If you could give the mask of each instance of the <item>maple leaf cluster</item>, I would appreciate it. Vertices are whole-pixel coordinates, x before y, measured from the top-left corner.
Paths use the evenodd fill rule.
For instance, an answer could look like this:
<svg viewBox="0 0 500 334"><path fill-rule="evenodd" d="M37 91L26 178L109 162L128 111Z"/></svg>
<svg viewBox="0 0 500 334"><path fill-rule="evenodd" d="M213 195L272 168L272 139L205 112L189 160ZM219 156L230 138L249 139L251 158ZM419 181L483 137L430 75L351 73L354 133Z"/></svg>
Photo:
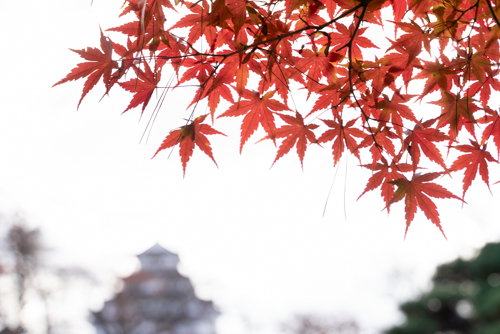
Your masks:
<svg viewBox="0 0 500 334"><path fill-rule="evenodd" d="M156 153L178 145L184 173L196 146L215 162L208 135L223 134L212 127L219 117L238 117L241 121L240 151L260 126L266 133L264 140L270 140L278 147L274 163L295 148L302 166L309 144L330 146L334 165L346 154L353 154L372 173L362 194L378 189L388 212L392 204L404 199L407 231L418 209L443 232L436 205L431 198L453 198L462 201L478 172L489 188L488 163L499 163L486 148L496 147L497 159L500 154L500 117L493 96L500 91L499 72L500 0L202 0L193 3L183 0L126 0L120 15L128 22L105 31L125 36L126 46L114 42L101 31L101 49L72 50L85 59L56 85L86 77L80 102L102 80L107 95L116 84L133 95L125 111L142 106L144 112L156 90L167 91L194 84L197 88L188 109L189 121L168 134ZM433 180L463 171L463 193L459 198ZM307 92L308 110L296 107L292 101L293 91L301 88ZM162 83L161 71L173 72L176 82ZM207 103L209 114L198 115L198 103ZM369 31L380 27L377 39L367 37ZM444 160L450 151L457 152L455 161ZM441 111L435 114L423 106L431 104ZM382 40L391 47L380 48Z"/></svg>

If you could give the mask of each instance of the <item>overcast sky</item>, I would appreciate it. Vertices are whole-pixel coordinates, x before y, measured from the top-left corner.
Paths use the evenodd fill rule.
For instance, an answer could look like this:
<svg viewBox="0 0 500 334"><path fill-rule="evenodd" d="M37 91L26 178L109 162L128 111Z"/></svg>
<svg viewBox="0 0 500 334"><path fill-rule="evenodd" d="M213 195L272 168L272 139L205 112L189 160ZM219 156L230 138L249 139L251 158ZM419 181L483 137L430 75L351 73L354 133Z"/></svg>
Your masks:
<svg viewBox="0 0 500 334"><path fill-rule="evenodd" d="M158 242L180 255L182 272L192 279L200 296L214 300L223 313L219 325L220 334L240 332L272 333L275 326L295 313L316 313L356 319L367 334L398 323L401 319L396 304L427 286L436 265L459 256L470 256L486 242L499 240L498 218L500 211L497 198L488 195L486 185L476 182L466 196L467 206L451 200L437 201L447 239L419 211L404 241L405 222L402 202L394 205L390 215L385 212L378 191L369 193L356 202L370 174L352 157L340 161L324 217L323 211L336 170L329 150L312 145L307 151L303 172L296 154L290 154L270 168L276 152L271 142L252 144L264 136L263 132L253 136L239 156L239 122L229 119L218 120L215 127L229 136L211 136L217 168L208 157L195 150L184 179L178 152L160 154L151 161L152 156L168 131L183 124L186 104L192 97L181 92L170 96L155 124L148 142L139 143L149 115L141 120L139 109L120 115L132 98L117 86L99 103L103 90L90 93L77 112L76 107L82 91L83 80L51 88L81 60L70 50L99 45L99 24L103 30L119 25L116 19L122 1L96 0L91 8L89 0L0 1L0 26L2 33L0 108L0 212L8 215L21 210L33 226L40 226L47 242L63 263L75 264L106 275L129 275L136 267L134 256ZM76 316L88 307L98 308L109 295L102 294L82 299L71 316ZM460 177L443 183L457 195L461 194ZM90 334L93 328L82 320L75 333ZM490 174L492 182L500 180L498 169ZM492 193L497 194L499 185L492 185Z"/></svg>

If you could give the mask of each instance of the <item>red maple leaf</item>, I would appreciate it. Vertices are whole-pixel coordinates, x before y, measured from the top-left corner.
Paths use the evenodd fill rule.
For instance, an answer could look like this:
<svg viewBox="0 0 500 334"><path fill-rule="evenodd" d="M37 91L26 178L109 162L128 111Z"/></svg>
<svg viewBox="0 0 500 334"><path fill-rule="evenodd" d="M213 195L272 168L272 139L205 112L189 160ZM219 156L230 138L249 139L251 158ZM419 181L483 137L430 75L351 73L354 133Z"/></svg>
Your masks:
<svg viewBox="0 0 500 334"><path fill-rule="evenodd" d="M324 24L325 20L320 16L318 12L318 8L314 2L308 6L303 7L298 14L291 15L289 19L296 21L295 30L301 29L305 27Z"/></svg>
<svg viewBox="0 0 500 334"><path fill-rule="evenodd" d="M435 120L430 120L423 123L423 127L416 125L413 131L405 138L403 146L403 151L407 149L413 161L414 171L417 167L419 165L421 152L432 161L438 164L446 170L447 168L443 158L439 150L434 143L449 140L450 137L436 129L432 128L431 127Z"/></svg>
<svg viewBox="0 0 500 334"><path fill-rule="evenodd" d="M409 9L409 10L413 11L414 15L417 17L422 17L435 5L435 1L433 0L412 0L410 4L410 1L407 1Z"/></svg>
<svg viewBox="0 0 500 334"><path fill-rule="evenodd" d="M261 64L254 59L254 57L249 57L246 61L242 61L242 59L237 55L233 55L225 59L223 68L216 75L221 78L224 77L224 80L231 82L235 81L236 87L236 91L238 96L242 96L248 81L250 73L253 72L263 77L265 77L261 70Z"/></svg>
<svg viewBox="0 0 500 334"><path fill-rule="evenodd" d="M276 124L275 126L273 111L281 111L290 110L287 106L272 98L275 92L276 91L270 91L262 96L257 92L252 91L245 89L242 97L246 99L235 103L225 112L218 117L232 117L245 115L241 127L240 154L244 144L255 131L260 123L266 132L268 138L272 139L275 143L276 135Z"/></svg>
<svg viewBox="0 0 500 334"><path fill-rule="evenodd" d="M193 79L197 79L201 85L202 84L207 81L212 74L213 74L214 68L212 67L213 61L208 59L204 56L197 56L184 59L182 63L182 66L185 71L182 76L179 80L176 86L180 86L182 84Z"/></svg>
<svg viewBox="0 0 500 334"><path fill-rule="evenodd" d="M127 48L117 43L112 42L113 50L117 54L121 57L121 64L118 70L115 71L112 75L112 80L116 79L117 80L122 77L125 73L127 73L130 68L133 67L137 60L134 56L134 53L139 50L136 45L132 41L128 36L127 41Z"/></svg>
<svg viewBox="0 0 500 334"><path fill-rule="evenodd" d="M393 145L392 139L396 139L401 137L390 131L388 127L384 126L381 128L371 128L367 129L369 132L361 142L358 146L358 149L366 147L370 147L370 152L371 152L373 161L375 162L382 158L382 153L387 152L391 157L395 157L396 153L394 143Z"/></svg>
<svg viewBox="0 0 500 334"><path fill-rule="evenodd" d="M490 74L486 70L487 76L484 81L477 81L473 83L470 87L469 92L470 96L474 96L479 93L480 99L481 105L482 103L483 108L487 108L488 103L493 89L495 91L500 91L500 82L491 74Z"/></svg>
<svg viewBox="0 0 500 334"><path fill-rule="evenodd" d="M240 30L243 26L245 24L247 11L246 6L248 1L248 5L253 5L253 2L245 0L226 0L227 7L232 15L231 19L234 26L234 36L238 35Z"/></svg>
<svg viewBox="0 0 500 334"><path fill-rule="evenodd" d="M393 95L390 101L386 94L382 94L383 98L379 100L375 106L376 108L381 110L380 115L378 121L384 123L391 122L398 135L402 137L403 129L403 118L411 121L420 126L422 125L416 118L413 113L411 109L403 103L408 103L410 99L414 97L414 95L401 94L398 89Z"/></svg>
<svg viewBox="0 0 500 334"><path fill-rule="evenodd" d="M267 77L268 76L262 75L259 84L259 91L266 91L270 89L274 85L276 91L286 104L288 101L288 96L290 89L290 79L305 85L305 83L299 71L298 71L291 67L286 67L281 61L277 61L272 64L273 66L269 72L272 76L270 81Z"/></svg>
<svg viewBox="0 0 500 334"><path fill-rule="evenodd" d="M216 109L220 102L222 97L229 102L234 103L229 84L231 83L231 80L228 80L228 77L217 74L211 76L208 80L201 84L197 90L195 96L192 101L188 108L196 104L200 101L207 97L208 101L208 105L210 112L211 118L213 124Z"/></svg>
<svg viewBox="0 0 500 334"><path fill-rule="evenodd" d="M165 22L165 17L162 6L169 8L175 11L175 9L172 5L169 0L147 0L145 11L146 11L146 17L150 17L154 15L160 22ZM120 17L126 15L127 13L134 12L138 14L142 11L144 5L144 1L134 0L126 0L125 3L128 3L124 9L120 15ZM153 12L151 12L151 8L153 8Z"/></svg>
<svg viewBox="0 0 500 334"><path fill-rule="evenodd" d="M323 143L333 141L332 152L335 166L337 164L344 150L344 146L360 160L359 150L357 150L358 145L354 137L360 138L365 137L364 132L354 127L353 126L357 119L350 120L344 126L341 119L340 123L335 120L322 120L330 129L323 133L318 140L318 143Z"/></svg>
<svg viewBox="0 0 500 334"><path fill-rule="evenodd" d="M439 228L445 238L446 237L442 228L437 207L430 197L439 198L455 198L465 203L462 199L456 196L441 186L435 183L430 182L443 174L441 173L431 173L423 174L415 173L410 181L405 177L389 182L399 187L398 188L389 202L388 201L387 207L405 198L405 214L406 222L405 237L417 211L418 206L424 213L427 218Z"/></svg>
<svg viewBox="0 0 500 334"><path fill-rule="evenodd" d="M206 155L208 155L217 166L217 164L213 156L212 149L209 141L205 135L224 134L214 129L209 124L201 124L206 119L207 115L203 115L198 117L188 124L170 132L164 140L154 155L153 158L161 151L179 144L180 148L180 155L183 168L183 175L185 176L186 165L193 153L196 144Z"/></svg>
<svg viewBox="0 0 500 334"><path fill-rule="evenodd" d="M387 51L393 49L397 49L404 52L408 54L408 60L406 65L410 64L422 51L422 43L429 54L431 50L430 46L430 42L435 36L422 29L418 24L411 20L411 23L397 22L392 22L399 28L407 33L401 36L394 42L391 41L392 45Z"/></svg>
<svg viewBox="0 0 500 334"><path fill-rule="evenodd" d="M281 127L276 130L276 138L285 138L279 148L273 164L280 158L287 154L295 145L297 148L297 153L303 168L303 161L308 143L318 142L312 130L318 128L318 125L312 124L305 125L302 115L296 111L296 117L280 114L277 115L288 124Z"/></svg>
<svg viewBox="0 0 500 334"><path fill-rule="evenodd" d="M497 148L497 156L500 156L500 116L497 112L490 109L486 107L485 112L488 114L477 121L480 123L488 123L487 127L483 130L482 136L481 145L485 144L489 139L491 137Z"/></svg>
<svg viewBox="0 0 500 334"><path fill-rule="evenodd" d="M342 90L336 85L330 85L318 91L319 97L311 110L306 116L307 117L316 112L323 110L331 109L339 104L342 99L346 94L345 91L349 88Z"/></svg>
<svg viewBox="0 0 500 334"><path fill-rule="evenodd" d="M186 45L176 42L175 43L169 42L174 45L169 48L164 48L158 55L156 59L156 64L157 68L162 68L165 64L170 63L174 69L177 74L179 73L179 69L182 65L184 59L181 59L183 54L185 50Z"/></svg>
<svg viewBox="0 0 500 334"><path fill-rule="evenodd" d="M471 145L458 145L453 148L465 153L457 158L449 169L454 171L458 170L465 169L463 184L463 194L462 198L464 198L466 192L475 178L478 170L483 180L489 188L489 178L487 161L493 162L497 162L486 149L486 145L481 146L475 141L470 140Z"/></svg>
<svg viewBox="0 0 500 334"><path fill-rule="evenodd" d="M388 204L394 193L394 185L390 183L390 182L404 177L403 172L408 172L412 170L412 166L405 163L397 163L393 160L390 165L384 157L381 157L382 163L377 163L364 165L360 165L375 172L372 175L368 181L364 191L358 198L357 201L366 193L379 187L381 188L381 194L386 206L387 211L390 211Z"/></svg>
<svg viewBox="0 0 500 334"><path fill-rule="evenodd" d="M485 81L484 76L485 72L491 68L491 64L485 56L486 49L470 54L461 49L457 48L457 53L460 58L457 58L454 62L458 67L462 67L461 70L464 74L464 81L470 81L471 77L477 80L481 83Z"/></svg>
<svg viewBox="0 0 500 334"><path fill-rule="evenodd" d="M377 62L371 63L370 68L369 67L363 75L364 82L371 81L371 85L372 91L374 98L379 96L384 90L387 87L394 91L399 91L396 87L394 80L395 80L394 74L391 71L393 67L388 64L384 64L379 61ZM366 65L370 64L367 61ZM358 87L362 87L359 84Z"/></svg>
<svg viewBox="0 0 500 334"><path fill-rule="evenodd" d="M440 128L449 124L450 128L449 132L452 140L455 140L459 132L464 125L471 135L475 137L473 125L476 122L474 118L473 113L479 109L473 102L473 99L468 96L460 97L460 94L455 94L442 91L442 96L441 100L435 101L430 103L438 105L442 107L442 114L439 116L436 128Z"/></svg>
<svg viewBox="0 0 500 334"><path fill-rule="evenodd" d="M393 0L389 1L393 8L393 12L395 21L400 22L402 21L405 14L407 10L407 1Z"/></svg>
<svg viewBox="0 0 500 334"><path fill-rule="evenodd" d="M314 1L312 0L285 0L286 12L287 16L286 14L287 19L291 14L293 11L298 9L302 6L304 5L306 6L312 3Z"/></svg>
<svg viewBox="0 0 500 334"><path fill-rule="evenodd" d="M455 73L450 66L448 66L436 60L434 63L432 62L423 61L424 65L422 70L412 79L427 79L426 83L421 95L418 97L421 99L431 92L440 88L444 91L450 91L452 84L451 76L455 75Z"/></svg>
<svg viewBox="0 0 500 334"><path fill-rule="evenodd" d="M354 25L351 25L349 29L344 25L340 23L335 23L335 26L338 32L334 32L330 34L331 42L331 48L337 52L345 56L347 55L348 45L351 41L352 35L355 30ZM361 36L367 29L366 27L358 29L354 38L352 41L351 51L353 59L363 59L361 48L378 48L371 40L365 37Z"/></svg>
<svg viewBox="0 0 500 334"><path fill-rule="evenodd" d="M213 122L215 111L221 99L221 97L230 102L234 102L233 99L230 88L230 84L233 82L234 72L230 72L228 75L225 67L217 72L213 66L214 62L202 56L184 59L182 66L188 69L183 73L182 77L175 86L177 87L186 82L193 79L197 79L200 84L192 101L188 108L202 100L206 97L208 97L208 104L211 116Z"/></svg>
<svg viewBox="0 0 500 334"><path fill-rule="evenodd" d="M209 25L210 19L210 13L206 11L207 3L203 0L203 7L197 4L193 4L186 1L184 2L193 14L189 14L172 26L169 30L177 28L188 28L190 29L187 41L190 45L197 41L200 37L204 35L207 39L210 46L214 46L216 38L217 32L216 27Z"/></svg>
<svg viewBox="0 0 500 334"><path fill-rule="evenodd" d="M334 69L329 79L331 83L317 92L319 96L312 109L306 116L307 117L316 112L321 110L334 108L341 107L338 109L342 109L342 107L340 104L344 99L349 100L347 97L349 95L350 89L348 74L347 70L346 70L341 67L334 68ZM338 74L344 75L343 77L339 77Z"/></svg>
<svg viewBox="0 0 500 334"><path fill-rule="evenodd" d="M230 19L234 16L228 8L225 0L216 0L211 3L211 8L209 16L209 21L206 23L211 26L218 26L223 28L227 28L226 20Z"/></svg>
<svg viewBox="0 0 500 334"><path fill-rule="evenodd" d="M139 50L148 47L153 51L157 49L162 40L165 44L170 42L167 41L171 35L167 32L164 31L163 27L159 25L156 21L150 20L145 28L138 19L131 22L126 23L120 26L108 29L105 31L110 31L119 32L130 37L137 38L135 41L136 49ZM141 31L144 27L145 31Z"/></svg>
<svg viewBox="0 0 500 334"><path fill-rule="evenodd" d="M319 51L303 50L301 54L301 58L297 59L294 65L300 72L304 74L307 72L306 86L308 90L308 99L312 92L317 91L320 86L320 80L324 77L331 80L331 77L335 75L334 67L331 60L329 56L325 55L324 51Z"/></svg>
<svg viewBox="0 0 500 334"><path fill-rule="evenodd" d="M419 58L415 58L413 61L409 61L409 54L400 48L396 48L399 53L390 53L385 55L379 62L385 64L390 67L389 72L393 77L401 76L407 90L409 84L412 79L413 69L421 67Z"/></svg>
<svg viewBox="0 0 500 334"><path fill-rule="evenodd" d="M121 87L130 92L135 93L131 101L128 106L123 112L125 112L142 104L143 104L141 115L144 111L150 100L153 93L157 86L157 84L160 80L161 76L161 71L157 71L156 73L152 72L149 66L146 62L143 62L144 66L144 72L140 69L135 68L137 74L137 78L128 81L123 83L118 83Z"/></svg>
<svg viewBox="0 0 500 334"><path fill-rule="evenodd" d="M53 87L66 82L79 79L84 77L88 77L84 85L83 92L77 107L78 108L84 98L87 94L97 83L102 77L106 88L106 93L117 80L112 80L111 73L113 69L117 69L119 67L117 61L112 60L112 43L109 39L105 37L101 30L101 37L100 42L102 51L96 48L89 48L81 50L70 50L78 54L87 61L79 64L63 79L52 86Z"/></svg>
<svg viewBox="0 0 500 334"><path fill-rule="evenodd" d="M364 18L365 21L370 23L382 25L380 9L383 5L387 5L387 2L384 0L373 0L366 3L367 6ZM335 1L339 7L346 10L346 11L351 10L356 7L358 7L356 12L356 16L359 16L363 8L359 8L360 2L355 0L335 0Z"/></svg>

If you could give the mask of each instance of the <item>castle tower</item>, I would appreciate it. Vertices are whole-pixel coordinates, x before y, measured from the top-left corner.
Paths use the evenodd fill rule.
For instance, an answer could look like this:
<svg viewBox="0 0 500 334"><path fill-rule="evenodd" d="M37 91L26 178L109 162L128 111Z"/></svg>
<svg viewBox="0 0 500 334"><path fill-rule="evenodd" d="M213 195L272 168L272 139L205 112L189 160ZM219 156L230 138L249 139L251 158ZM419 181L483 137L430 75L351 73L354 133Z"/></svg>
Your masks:
<svg viewBox="0 0 500 334"><path fill-rule="evenodd" d="M219 313L215 308L212 302L199 299L195 294L194 289L189 279L181 275L177 269L179 256L156 244L138 256L141 266L139 271L124 279L124 289L112 299L106 302L102 310L93 314L93 322L97 334L215 334L214 322Z"/></svg>

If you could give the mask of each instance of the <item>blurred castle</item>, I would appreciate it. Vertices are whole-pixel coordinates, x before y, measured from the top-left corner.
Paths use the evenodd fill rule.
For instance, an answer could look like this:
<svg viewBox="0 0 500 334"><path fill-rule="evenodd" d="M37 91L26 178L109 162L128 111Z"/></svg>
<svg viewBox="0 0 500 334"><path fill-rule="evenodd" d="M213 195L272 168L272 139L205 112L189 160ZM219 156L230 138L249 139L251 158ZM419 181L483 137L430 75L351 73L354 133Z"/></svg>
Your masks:
<svg viewBox="0 0 500 334"><path fill-rule="evenodd" d="M106 302L102 310L93 314L93 322L97 334L215 334L214 322L219 313L211 301L200 300L195 294L189 278L182 276L177 269L179 256L156 244L138 256L141 266L139 271L124 279L124 289L112 299Z"/></svg>

